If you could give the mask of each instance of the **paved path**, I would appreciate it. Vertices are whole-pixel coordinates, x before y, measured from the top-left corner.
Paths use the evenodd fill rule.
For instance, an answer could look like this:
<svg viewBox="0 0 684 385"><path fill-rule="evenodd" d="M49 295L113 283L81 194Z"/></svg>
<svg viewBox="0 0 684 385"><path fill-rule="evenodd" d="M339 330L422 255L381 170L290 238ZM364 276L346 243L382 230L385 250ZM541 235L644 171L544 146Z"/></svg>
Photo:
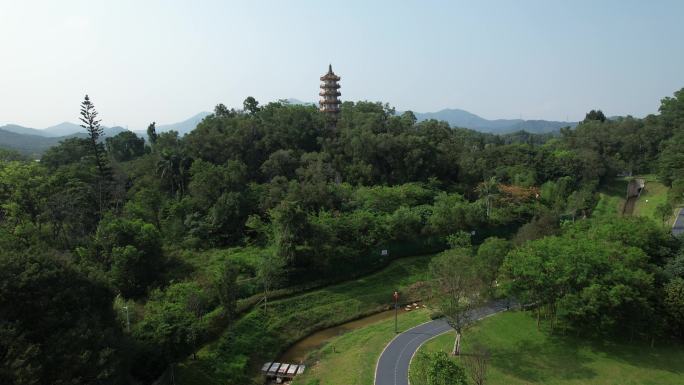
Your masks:
<svg viewBox="0 0 684 385"><path fill-rule="evenodd" d="M681 234L684 234L684 208L683 208L681 209L680 209L673 225L672 231L673 235L677 236Z"/></svg>
<svg viewBox="0 0 684 385"><path fill-rule="evenodd" d="M422 344L429 339L446 332L451 329L443 318L419 325L398 335L389 343L381 354L376 367L375 378L375 385L408 385L408 371L411 358ZM506 301L499 301L478 309L474 310L474 319L477 320L501 311L506 310Z"/></svg>

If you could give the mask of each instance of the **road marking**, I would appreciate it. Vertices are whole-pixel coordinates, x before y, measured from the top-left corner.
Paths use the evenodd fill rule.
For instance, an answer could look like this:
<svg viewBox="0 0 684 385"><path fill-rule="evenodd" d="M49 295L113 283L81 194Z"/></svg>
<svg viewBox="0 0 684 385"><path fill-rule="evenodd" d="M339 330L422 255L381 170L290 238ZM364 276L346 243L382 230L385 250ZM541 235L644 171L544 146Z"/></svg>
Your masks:
<svg viewBox="0 0 684 385"><path fill-rule="evenodd" d="M681 227L684 227L684 226L678 226L678 223L680 219L684 219L684 208L679 208L676 213L674 217L674 219L672 227L672 234L676 236L675 232Z"/></svg>
<svg viewBox="0 0 684 385"><path fill-rule="evenodd" d="M398 365L404 353L410 344L414 341L419 338L424 334L431 334L435 332L435 331L439 329L439 325L438 327L432 329L428 332L419 333L413 338L409 341L408 341L400 352L394 366L394 384L397 385L397 379Z"/></svg>
<svg viewBox="0 0 684 385"><path fill-rule="evenodd" d="M406 331L401 333L397 333L393 338L385 347L381 353L376 363L376 366L374 376L374 384L378 383L377 382L377 372L380 362L380 360L385 352L385 351L392 343L396 339L404 333L406 332ZM430 320L422 323L413 327L413 328L406 330L410 330L414 329L431 322L434 322L434 320Z"/></svg>
<svg viewBox="0 0 684 385"><path fill-rule="evenodd" d="M397 379L398 377L399 363L409 345L422 336L429 335L430 337L420 343L412 353L410 357L406 374L406 382L410 385L409 371L411 363L415 355L424 343L453 329L443 323L439 319L425 322L401 333L394 337L385 347L381 353L377 361L374 376L374 385L378 385L378 370L382 359L386 351L395 341L400 336L406 334L427 324L432 322L436 323L434 327L426 331L418 332L416 336L407 341L399 353L394 363L394 385L398 385ZM477 309L474 312L476 317L473 322L481 320L507 310L511 307L506 305L504 301L496 301L489 306ZM446 330L438 331L445 326L447 326Z"/></svg>
<svg viewBox="0 0 684 385"><path fill-rule="evenodd" d="M425 343L437 337L445 334L454 329L450 328L452 327L448 327L445 331L438 333L422 342L421 343L413 353L409 361L407 376L407 383L410 385L410 370L412 361L416 354Z"/></svg>
<svg viewBox="0 0 684 385"><path fill-rule="evenodd" d="M425 343L437 337L449 332L453 330L450 326L448 329L442 332L437 334L422 342L418 347L413 353L409 362L407 374L407 383L410 385L410 370L412 361L415 355ZM508 308L504 308L505 306L499 304L487 309L487 311L493 310L492 312L483 316L481 316L473 320L473 322L481 320L502 312L510 310Z"/></svg>

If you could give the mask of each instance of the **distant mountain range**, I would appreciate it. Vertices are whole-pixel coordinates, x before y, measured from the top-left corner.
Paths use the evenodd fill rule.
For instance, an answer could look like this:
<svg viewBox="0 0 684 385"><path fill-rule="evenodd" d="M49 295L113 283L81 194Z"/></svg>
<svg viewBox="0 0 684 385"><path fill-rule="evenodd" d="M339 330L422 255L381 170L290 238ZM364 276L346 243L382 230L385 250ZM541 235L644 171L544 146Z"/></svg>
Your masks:
<svg viewBox="0 0 684 385"><path fill-rule="evenodd" d="M38 136L48 138L54 138L72 136L79 134L86 134L86 129L82 128L80 125L68 122L64 122L44 129L38 129L25 127L13 124L9 124L4 126L0 126L0 130L6 131L18 134ZM127 129L119 126L114 127L103 127L105 136L113 136Z"/></svg>
<svg viewBox="0 0 684 385"><path fill-rule="evenodd" d="M188 133L194 129L205 117L211 114L210 112L203 111L183 121L175 123L170 124L156 125L156 132L165 132L173 130L178 132L181 136Z"/></svg>
<svg viewBox="0 0 684 385"><path fill-rule="evenodd" d="M575 127L577 122L548 121L544 120L502 119L489 120L464 110L458 109L446 109L436 112L414 113L419 121L434 119L447 122L453 127L467 128L482 132L504 134L523 130L532 133L545 133L558 131L562 127ZM68 122L64 122L44 129L29 128L13 124L0 126L0 147L16 150L23 154L38 158L47 149L70 137L86 137L86 130L79 125ZM157 132L177 131L181 136L191 132L210 112L205 111L197 114L181 122L156 126ZM122 127L104 127L105 137L110 137L126 130ZM291 104L312 104L291 98L286 100ZM132 130L141 137L146 137L146 129Z"/></svg>
<svg viewBox="0 0 684 385"><path fill-rule="evenodd" d="M26 156L38 158L49 148L56 145L63 140L74 137L87 137L86 130L76 123L64 122L59 124L42 129L31 128L13 124L8 124L0 127L0 148L5 148L15 150ZM193 130L202 119L211 113L207 112L201 112L183 121L171 124L158 125L156 128L157 132L165 132L173 130L178 131L181 136ZM103 127L104 138L112 137L128 129L118 126L113 127ZM146 129L144 130L132 130L141 137L146 137Z"/></svg>
<svg viewBox="0 0 684 385"><path fill-rule="evenodd" d="M56 145L61 141L70 138L77 137L86 138L87 136L84 129L77 125L70 123L63 123L46 129L38 129L25 127L17 125L11 125L0 126L0 148L5 148L15 150L24 155L35 158L39 158L42 153L51 147ZM104 138L114 136L126 130L124 127L105 127L103 134ZM65 132L70 132L70 134L62 135Z"/></svg>
<svg viewBox="0 0 684 385"><path fill-rule="evenodd" d="M558 131L563 127L575 127L579 122L548 121L544 120L503 119L489 120L464 110L458 109L445 109L437 112L421 113L414 113L418 121L433 119L447 122L453 127L457 127L466 128L482 132L498 134L504 134L523 130L532 133L546 133Z"/></svg>
<svg viewBox="0 0 684 385"><path fill-rule="evenodd" d="M414 112L418 121L434 119L440 121L446 121L453 127L466 128L482 132L498 134L504 134L521 131L526 131L530 133L547 133L559 131L562 127L575 127L579 122L552 121L540 120L503 119L488 120L470 112L460 109L444 109L439 111L426 113ZM287 101L291 104L309 105L314 103L304 102L290 97ZM399 111L395 114L399 115L403 112Z"/></svg>
<svg viewBox="0 0 684 385"><path fill-rule="evenodd" d="M9 124L4 126L0 126L2 130L25 135L32 135L44 137L55 137L66 136L81 132L86 132L79 125L67 122L66 122L43 129L38 129L25 127L13 124Z"/></svg>

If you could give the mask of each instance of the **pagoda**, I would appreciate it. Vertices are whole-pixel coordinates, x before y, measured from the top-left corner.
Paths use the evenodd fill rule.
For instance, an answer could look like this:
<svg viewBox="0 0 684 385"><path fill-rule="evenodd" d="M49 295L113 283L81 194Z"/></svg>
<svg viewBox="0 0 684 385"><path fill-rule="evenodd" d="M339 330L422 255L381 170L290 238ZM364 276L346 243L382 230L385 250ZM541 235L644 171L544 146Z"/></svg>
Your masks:
<svg viewBox="0 0 684 385"><path fill-rule="evenodd" d="M320 101L320 111L331 117L333 121L336 121L340 110L340 106L341 102L338 97L342 94L339 91L340 85L337 83L342 79L333 72L331 65L329 65L328 73L320 77L321 83L320 88L321 90L319 94L321 98Z"/></svg>

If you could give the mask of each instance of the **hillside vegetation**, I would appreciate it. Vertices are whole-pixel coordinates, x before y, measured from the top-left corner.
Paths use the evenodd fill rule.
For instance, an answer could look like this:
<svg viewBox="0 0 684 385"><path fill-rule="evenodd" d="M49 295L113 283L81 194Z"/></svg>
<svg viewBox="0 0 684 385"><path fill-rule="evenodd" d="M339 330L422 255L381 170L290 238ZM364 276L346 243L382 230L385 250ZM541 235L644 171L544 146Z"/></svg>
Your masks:
<svg viewBox="0 0 684 385"><path fill-rule="evenodd" d="M243 385L253 378L261 360L273 358L290 343L310 331L383 308L390 285L407 286L423 277L413 269L366 287L367 294L354 286L398 257L448 251L437 258L444 268L455 260L471 273L470 263L484 268L490 285L505 271L500 283L532 282L542 286L510 286L511 293L542 305L541 319L557 317L564 330L595 335L620 335L619 324L636 339L681 339L684 274L680 246L661 221L589 222L601 191L620 173L653 174L668 188L665 213L684 199L684 89L663 100L658 115L607 120L601 111L591 111L575 129L563 129L557 137L521 133L505 137L457 128L436 120L418 121L411 111L397 115L391 106L369 102L344 102L336 123L313 107L280 102L261 105L250 96L239 111L220 104L189 133L158 132L153 122L147 129L147 141L128 131L106 139L94 102L86 96L80 108L87 136L67 139L46 151L38 163L6 150L0 156L0 353L5 351L0 369L0 383L148 384L181 365L191 365L196 352L202 373L223 383ZM552 274L574 270L573 259L583 258L583 275L570 279ZM660 243L656 247L643 238L644 234ZM610 272L605 279L591 272Z"/></svg>
<svg viewBox="0 0 684 385"><path fill-rule="evenodd" d="M206 373L206 368L217 368L225 373L224 376L238 376L242 373L252 373L266 361L273 360L291 344L315 331L387 309L391 306L391 294L396 290L402 293L402 301L409 302L419 299L419 294L413 286L424 281L430 256L399 259L381 271L359 279L269 303L266 307L262 304L250 311L229 327L218 342L208 346L198 354L198 359L189 358L181 366L177 374L192 384L196 383L192 378L212 378L212 372ZM239 362L247 367L235 367ZM249 381L248 377L241 381Z"/></svg>

